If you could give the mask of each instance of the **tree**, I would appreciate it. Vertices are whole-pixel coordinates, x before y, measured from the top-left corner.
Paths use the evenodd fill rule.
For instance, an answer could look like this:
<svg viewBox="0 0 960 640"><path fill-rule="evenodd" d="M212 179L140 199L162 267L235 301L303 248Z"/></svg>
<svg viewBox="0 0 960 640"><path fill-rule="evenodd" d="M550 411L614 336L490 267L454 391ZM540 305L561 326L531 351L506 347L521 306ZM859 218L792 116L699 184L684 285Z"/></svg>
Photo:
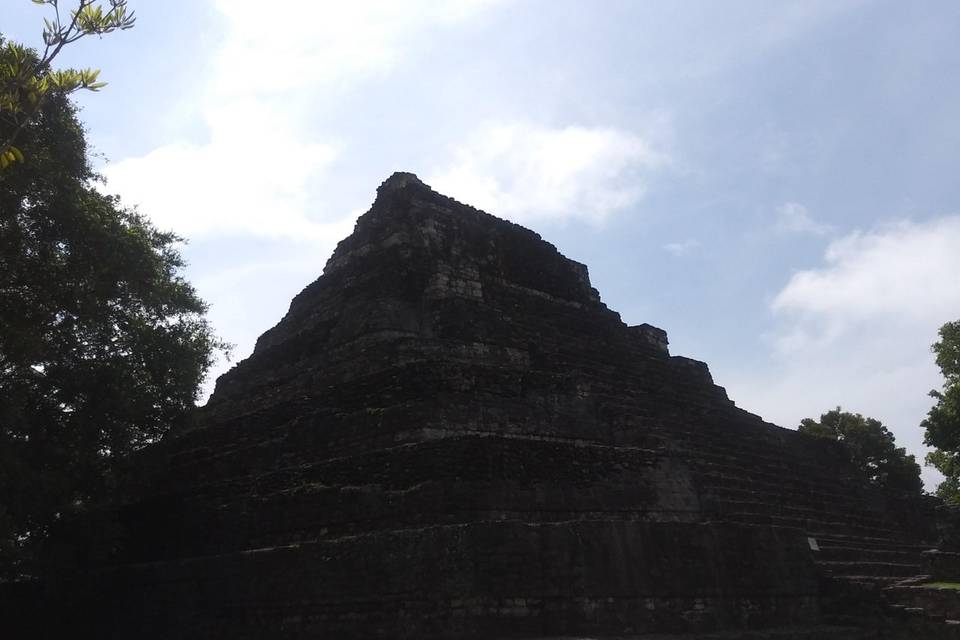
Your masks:
<svg viewBox="0 0 960 640"><path fill-rule="evenodd" d="M128 453L156 440L191 411L201 382L217 351L225 347L214 335L204 316L206 307L180 273L184 263L176 247L179 237L156 229L138 213L94 188L97 177L90 166L84 134L74 106L62 92L48 94L34 117L20 128L19 136L30 157L0 172L0 565L0 571L24 571L24 562L55 523L114 495L122 460Z"/></svg>
<svg viewBox="0 0 960 640"><path fill-rule="evenodd" d="M936 493L949 502L960 504L960 320L944 324L939 331L940 340L931 346L936 358L936 362L944 378L944 383L941 391L934 390L929 393L937 402L929 411L927 417L920 425L925 429L924 443L937 449L926 456L926 463L938 469L945 477L945 481L938 486Z"/></svg>
<svg viewBox="0 0 960 640"><path fill-rule="evenodd" d="M32 0L33 4L53 6L54 19L45 19L43 34L45 49L39 56L25 47L8 41L3 51L0 67L0 171L25 158L23 152L15 144L20 133L40 112L45 101L55 95L67 95L80 89L97 91L107 83L98 81L99 69L74 69L52 70L50 65L65 46L89 35L102 35L117 30L125 30L134 27L135 19L133 12L127 12L127 0L109 0L110 8L105 11L101 4L92 0L80 0L77 9L70 11L69 21L62 21L58 0Z"/></svg>
<svg viewBox="0 0 960 640"><path fill-rule="evenodd" d="M913 455L908 455L904 448L895 446L895 437L879 420L843 411L838 407L821 415L819 423L808 417L800 422L799 431L811 436L841 441L845 444L852 462L873 482L889 488L917 492L921 491L920 468Z"/></svg>

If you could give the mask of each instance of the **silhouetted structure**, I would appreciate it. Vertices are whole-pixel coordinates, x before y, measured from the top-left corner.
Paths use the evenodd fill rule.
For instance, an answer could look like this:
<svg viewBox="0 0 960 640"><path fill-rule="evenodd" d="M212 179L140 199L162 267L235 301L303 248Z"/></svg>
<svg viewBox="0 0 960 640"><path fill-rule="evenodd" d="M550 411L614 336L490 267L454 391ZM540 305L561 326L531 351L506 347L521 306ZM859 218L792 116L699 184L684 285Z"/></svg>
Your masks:
<svg viewBox="0 0 960 640"><path fill-rule="evenodd" d="M586 267L563 256L535 233L435 193L411 174L397 173L379 188L376 202L332 255L321 277L296 297L283 321L259 338L254 354L223 376L193 428L174 434L144 456L145 485L121 514L128 533L123 557L97 573L110 605L99 616L104 635L122 638L387 638L603 635L804 627L780 638L875 637L824 627L828 623L858 624L881 610L877 590L897 578L921 574L921 551L937 545L935 499L883 491L858 477L839 446L772 425L734 405L701 362L668 354L666 333L650 325L626 326L591 286Z"/></svg>

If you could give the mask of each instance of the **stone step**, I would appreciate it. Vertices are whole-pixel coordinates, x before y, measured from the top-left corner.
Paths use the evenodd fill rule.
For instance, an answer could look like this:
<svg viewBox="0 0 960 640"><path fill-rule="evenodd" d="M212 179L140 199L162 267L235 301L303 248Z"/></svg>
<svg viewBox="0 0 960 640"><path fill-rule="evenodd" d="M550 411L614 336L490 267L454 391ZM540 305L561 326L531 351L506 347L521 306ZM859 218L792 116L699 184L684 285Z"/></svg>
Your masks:
<svg viewBox="0 0 960 640"><path fill-rule="evenodd" d="M935 543L920 543L899 538L883 538L872 536L855 536L836 534L819 534L816 538L821 548L833 546L854 546L866 549L896 550L921 552L935 547Z"/></svg>
<svg viewBox="0 0 960 640"><path fill-rule="evenodd" d="M908 585L901 583L886 587L882 593L885 600L892 606L917 607L923 608L929 616L937 616L944 619L955 619L960 618L960 591L947 588L935 588L927 587L922 584Z"/></svg>
<svg viewBox="0 0 960 640"><path fill-rule="evenodd" d="M779 487L785 487L795 492L804 494L815 495L826 500L836 500L855 501L856 497L851 495L849 491L836 491L837 483L825 483L778 473L774 471L767 471L752 465L745 456L740 460L718 460L693 459L691 465L696 472L708 477L716 477L741 480L748 479L753 482L759 482Z"/></svg>
<svg viewBox="0 0 960 640"><path fill-rule="evenodd" d="M906 577L920 574L922 569L920 564L905 563L860 561L826 561L818 560L817 565L835 576L869 576L892 577Z"/></svg>
<svg viewBox="0 0 960 640"><path fill-rule="evenodd" d="M882 589L894 585L904 579L904 576L874 575L837 575L835 577L854 584L862 585L871 587L875 589Z"/></svg>
<svg viewBox="0 0 960 640"><path fill-rule="evenodd" d="M828 514L831 521L839 521L862 526L884 527L882 518L872 515L864 515L854 512L823 509L816 509L811 507L797 506L788 501L775 502L748 500L724 500L713 503L715 507L721 512L779 516L823 520Z"/></svg>
<svg viewBox="0 0 960 640"><path fill-rule="evenodd" d="M722 496L701 496L701 504L706 511L750 513L769 515L780 515L819 520L842 521L861 526L894 531L910 535L912 531L904 531L895 523L871 510L858 509L854 507L843 509L831 506L820 508L813 504L800 501L787 495L767 493L739 491Z"/></svg>
<svg viewBox="0 0 960 640"><path fill-rule="evenodd" d="M705 486L700 484L701 499L705 506L730 502L759 503L773 508L796 509L804 509L817 513L832 513L854 515L864 518L883 519L882 514L855 504L842 504L836 505L811 497L786 491L781 488L748 484L738 488Z"/></svg>
<svg viewBox="0 0 960 640"><path fill-rule="evenodd" d="M848 473L839 472L834 466L825 466L809 463L794 453L776 457L767 456L745 450L731 450L723 452L691 447L688 451L691 460L695 460L697 467L710 469L714 472L726 470L734 477L748 476L752 478L766 477L781 485L789 485L801 490L819 493L832 499L845 498L859 500L875 491L876 487L864 478ZM843 487L843 492L837 492L837 487Z"/></svg>
<svg viewBox="0 0 960 640"><path fill-rule="evenodd" d="M835 546L827 545L818 540L820 551L815 554L816 559L823 561L871 561L904 563L920 565L922 560L920 550L903 550L879 548L865 548L857 546Z"/></svg>
<svg viewBox="0 0 960 640"><path fill-rule="evenodd" d="M808 509L817 512L834 512L840 514L854 514L863 518L875 518L879 524L885 524L883 512L852 500L838 500L834 503L831 498L825 498L814 495L793 492L781 486L772 485L768 483L755 483L738 479L720 479L700 478L700 485L705 501L733 501L754 502Z"/></svg>
<svg viewBox="0 0 960 640"><path fill-rule="evenodd" d="M901 534L897 530L884 527L841 514L823 513L816 516L800 516L752 511L730 511L720 513L719 519L747 522L753 524L768 524L778 526L794 527L803 529L808 532L822 534L846 534L865 535L873 537L896 538Z"/></svg>
<svg viewBox="0 0 960 640"><path fill-rule="evenodd" d="M769 628L754 630L743 630L708 632L702 632L694 634L645 634L641 636L606 636L590 635L591 640L876 640L877 636L874 630L842 625L818 625L814 626ZM576 640L568 636L539 636L530 640Z"/></svg>
<svg viewBox="0 0 960 640"><path fill-rule="evenodd" d="M752 482L760 482L782 487L787 487L799 493L807 493L830 499L839 499L853 502L860 501L864 492L861 487L838 480L834 482L812 481L804 477L793 477L787 473L779 473L775 470L766 470L751 465L746 455L742 460L721 460L699 459L691 453L688 462L695 473L710 477L731 480L748 480Z"/></svg>
<svg viewBox="0 0 960 640"><path fill-rule="evenodd" d="M854 476L839 473L835 468L800 458L793 452L751 451L749 447L724 449L716 447L690 445L687 451L696 458L713 461L750 460L750 467L772 473L785 474L786 477L806 483L827 487L832 485L839 477L860 483L861 479Z"/></svg>
<svg viewBox="0 0 960 640"><path fill-rule="evenodd" d="M923 618L925 614L923 607L911 607L900 604L892 604L887 606L887 610L897 616L903 618Z"/></svg>
<svg viewBox="0 0 960 640"><path fill-rule="evenodd" d="M805 530L813 537L819 537L825 534L834 535L847 535L882 536L886 535L895 538L898 532L871 527L864 527L841 522L824 521L809 519L778 516L771 516L752 514L725 514L722 519L724 520L762 526L776 526L800 528Z"/></svg>
<svg viewBox="0 0 960 640"><path fill-rule="evenodd" d="M723 489L701 493L701 501L705 509L715 506L730 503L752 503L765 505L769 508L764 511L774 511L779 510L796 515L802 515L791 509L810 511L814 514L834 513L840 515L857 516L864 519L872 518L876 524L882 524L881 515L871 510L867 510L851 505L846 508L827 504L819 506L817 501L772 490L730 489Z"/></svg>
<svg viewBox="0 0 960 640"><path fill-rule="evenodd" d="M768 430L764 428L763 433L749 434L741 424L730 428L706 426L698 431L663 429L664 433L668 434L671 441L699 450L736 455L745 453L766 460L788 460L795 459L805 468L831 471L830 475L837 476L837 471L832 464L822 460L816 454L821 453L814 449L804 450L808 455L801 458L797 457L798 448L795 442L785 442L778 440L770 440ZM789 429L788 434L797 434Z"/></svg>
<svg viewBox="0 0 960 640"><path fill-rule="evenodd" d="M760 462L774 467L785 468L792 458L799 465L799 469L805 471L818 471L822 472L830 468L813 458L807 458L798 456L796 451L791 451L778 447L772 447L765 444L752 444L746 440L733 438L734 445L726 438L719 440L713 440L706 438L691 437L691 438L672 439L672 444L678 447L697 454L714 457L756 457ZM831 475L837 475L836 469Z"/></svg>
<svg viewBox="0 0 960 640"><path fill-rule="evenodd" d="M828 538L832 536L843 536L852 538L869 539L875 540L881 543L902 541L902 533L892 530L885 530L867 527L854 527L846 526L841 523L835 523L831 525L823 526L818 526L822 523L811 522L807 530L809 536L819 541L824 538Z"/></svg>
<svg viewBox="0 0 960 640"><path fill-rule="evenodd" d="M487 432L463 432L450 437L397 445L335 457L326 456L322 459L285 466L276 464L257 474L239 466L234 475L221 476L205 481L193 482L191 492L199 492L220 487L225 491L245 490L243 485L255 485L257 495L265 495L273 491L287 489L291 486L322 478L331 486L375 484L388 480L393 483L403 482L405 476L409 476L408 487L428 479L437 479L439 473L450 475L463 465L448 461L439 453L428 453L438 449L482 447L485 451L493 450L485 460L499 461L503 456L503 447L521 452L517 457L522 460L526 449L533 447L535 452L559 452L571 459L582 459L587 454L624 459L634 465L644 461L652 465L658 456L656 452L634 446L617 446L571 438L558 438L520 434L503 434ZM415 465L407 462L407 456L426 455L426 461L417 460ZM373 478L364 471L372 467L379 477L388 474L389 478ZM482 464L475 471L487 470ZM393 459L398 461L391 469L390 464ZM471 458L466 462L477 462Z"/></svg>

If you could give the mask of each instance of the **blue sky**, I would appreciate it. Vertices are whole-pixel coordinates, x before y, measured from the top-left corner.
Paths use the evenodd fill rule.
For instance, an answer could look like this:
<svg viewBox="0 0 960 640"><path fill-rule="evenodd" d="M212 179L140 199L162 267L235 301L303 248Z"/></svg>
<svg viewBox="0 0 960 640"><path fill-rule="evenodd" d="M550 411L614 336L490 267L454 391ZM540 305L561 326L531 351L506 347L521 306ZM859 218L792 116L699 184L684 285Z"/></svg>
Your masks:
<svg viewBox="0 0 960 640"><path fill-rule="evenodd" d="M957 178L960 114L960 4L953 2L597 2L474 0L333 3L297 0L271 5L250 0L130 1L139 19L134 30L78 43L64 52L62 64L98 66L110 85L99 94L80 96L91 144L102 155L108 190L187 239L188 276L209 303L215 327L245 358L258 335L279 320L293 295L318 275L333 248L372 201L376 186L395 169L412 171L440 191L535 229L568 256L586 263L604 300L630 324L649 322L668 330L672 353L703 359L737 404L787 427L839 405L883 420L910 451L922 456L920 423L931 402L925 393L941 384L929 348L941 323L960 317L960 182ZM10 0L0 21L0 30L14 40L38 45L44 7Z"/></svg>

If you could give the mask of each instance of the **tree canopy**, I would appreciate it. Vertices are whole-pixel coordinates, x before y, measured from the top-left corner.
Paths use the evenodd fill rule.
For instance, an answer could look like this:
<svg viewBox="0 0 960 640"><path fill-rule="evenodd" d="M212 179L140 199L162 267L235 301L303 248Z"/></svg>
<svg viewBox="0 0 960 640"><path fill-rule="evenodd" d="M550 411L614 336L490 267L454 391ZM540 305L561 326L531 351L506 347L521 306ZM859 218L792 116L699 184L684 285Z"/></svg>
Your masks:
<svg viewBox="0 0 960 640"><path fill-rule="evenodd" d="M62 16L58 0L31 0L34 4L51 6L54 11L52 18L45 18L43 32L44 50L38 54L17 43L7 42L0 53L0 120L3 128L0 138L0 171L24 159L24 154L16 144L21 131L39 114L46 100L53 96L64 96L80 89L96 91L107 84L98 80L99 70L89 68L52 70L51 64L65 46L89 35L102 35L113 31L131 29L135 24L134 12L128 12L127 0L109 0L109 9L94 0L79 0L77 8Z"/></svg>
<svg viewBox="0 0 960 640"><path fill-rule="evenodd" d="M894 435L879 420L844 411L838 407L821 415L819 422L808 417L800 422L799 431L812 436L841 441L846 445L851 460L871 481L889 488L919 492L922 488L920 468L913 455L908 455L903 447L896 447Z"/></svg>
<svg viewBox="0 0 960 640"><path fill-rule="evenodd" d="M157 230L142 216L96 188L97 177L90 165L84 132L74 107L63 91L49 94L31 120L21 124L0 123L3 140L15 125L23 148L31 150L26 160L0 172L0 557L9 572L58 519L110 497L117 480L118 461L127 454L157 439L186 415L197 399L199 385L222 345L203 316L207 308L180 272L184 264L175 235Z"/></svg>
<svg viewBox="0 0 960 640"><path fill-rule="evenodd" d="M932 346L936 361L944 378L942 390L929 392L936 402L921 425L925 430L924 443L937 449L926 456L926 462L944 474L946 480L938 486L937 494L948 501L960 505L960 320L944 324L939 331L940 340Z"/></svg>

